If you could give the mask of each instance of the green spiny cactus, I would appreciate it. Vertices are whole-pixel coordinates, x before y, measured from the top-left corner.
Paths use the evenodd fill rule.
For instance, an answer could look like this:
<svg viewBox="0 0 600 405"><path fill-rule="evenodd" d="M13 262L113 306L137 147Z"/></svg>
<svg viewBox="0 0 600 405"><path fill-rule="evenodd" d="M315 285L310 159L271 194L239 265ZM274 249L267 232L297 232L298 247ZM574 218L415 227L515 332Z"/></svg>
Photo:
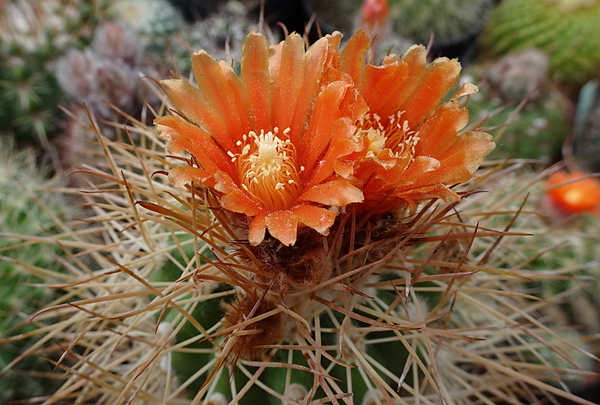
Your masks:
<svg viewBox="0 0 600 405"><path fill-rule="evenodd" d="M48 138L56 133L58 121L61 114L58 105L62 99L61 92L54 77L50 72L38 69L38 65L33 61L25 66L17 66L9 67L0 63L0 133L11 134L19 144L35 144L48 146Z"/></svg>
<svg viewBox="0 0 600 405"><path fill-rule="evenodd" d="M494 5L494 0L457 0L451 1L429 0L425 1L413 0L390 0L390 18L392 22L394 31L399 35L409 38L413 41L425 44L429 42L431 34L433 33L436 44L441 45L457 42L477 33L484 25Z"/></svg>
<svg viewBox="0 0 600 405"><path fill-rule="evenodd" d="M2 224L0 236L0 256L5 260L0 260L0 341L14 335L31 333L38 329L39 323L29 323L29 317L59 295L54 290L37 288L32 285L47 280L47 271L58 271L59 267L54 257L62 251L57 245L25 242L20 236L24 234L40 240L51 239L51 234L57 232L72 216L76 210L75 205L64 196L55 192L49 194L48 189L61 186L61 181L57 179L46 179L44 171L37 168L33 154L28 151L15 152L12 147L3 137L0 141L0 222ZM0 402L5 403L50 394L57 386L57 381L38 373L51 373L52 367L45 359L33 356L20 363L14 368L7 371L0 378ZM37 342L36 338L28 338L23 340L6 343L0 346L0 372ZM26 267L19 266L18 263L28 263Z"/></svg>
<svg viewBox="0 0 600 405"><path fill-rule="evenodd" d="M536 65L524 67L510 66L501 61L493 66L483 64L470 66L466 71L464 79L479 82L479 92L470 96L468 104L471 114L471 121L478 125L485 125L495 137L496 148L491 154L492 158L500 159L511 158L537 159L549 162L556 160L562 145L569 131L569 120L570 104L563 94L550 84L545 75L534 74ZM489 73L495 70L502 72L494 77ZM517 59L515 65L522 65Z"/></svg>
<svg viewBox="0 0 600 405"><path fill-rule="evenodd" d="M56 2L46 0L40 1L24 0L19 2L3 2L0 6L0 101L0 132L13 136L18 144L31 144L49 146L48 140L59 133L58 121L63 117L58 105L63 99L63 94L54 77L54 62L68 47L89 42L91 34L91 28L96 22L96 11L101 8L101 2L69 1L64 0Z"/></svg>
<svg viewBox="0 0 600 405"><path fill-rule="evenodd" d="M600 42L598 41L597 28L600 24L600 2L595 0L567 1L533 0L503 0L494 13L486 27L483 37L483 48L497 55L504 55L510 52L523 50L527 48L534 47L546 52L550 58L550 72L557 82L572 85L582 85L589 80L600 75Z"/></svg>
<svg viewBox="0 0 600 405"><path fill-rule="evenodd" d="M179 12L166 0L126 0L124 1L112 1L107 10L107 16L116 20L133 30L140 38L147 50L162 51L164 52L166 47L168 38L180 29L184 23L183 19Z"/></svg>

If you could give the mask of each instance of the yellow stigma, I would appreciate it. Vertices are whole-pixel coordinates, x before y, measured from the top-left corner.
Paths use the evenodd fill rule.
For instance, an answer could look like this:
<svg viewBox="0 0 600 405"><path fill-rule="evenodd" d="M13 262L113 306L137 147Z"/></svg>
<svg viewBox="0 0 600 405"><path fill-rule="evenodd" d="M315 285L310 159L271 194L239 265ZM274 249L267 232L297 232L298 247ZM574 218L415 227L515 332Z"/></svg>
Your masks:
<svg viewBox="0 0 600 405"><path fill-rule="evenodd" d="M246 191L264 203L265 207L270 210L278 210L290 208L299 195L298 172L295 165L295 150L291 142L288 138L289 128L283 131L280 138L279 128L275 127L272 132L261 130L260 135L252 131L242 137L242 141L238 141L237 145L241 147L241 152L238 156L228 152L233 162L237 161L240 175L241 186Z"/></svg>

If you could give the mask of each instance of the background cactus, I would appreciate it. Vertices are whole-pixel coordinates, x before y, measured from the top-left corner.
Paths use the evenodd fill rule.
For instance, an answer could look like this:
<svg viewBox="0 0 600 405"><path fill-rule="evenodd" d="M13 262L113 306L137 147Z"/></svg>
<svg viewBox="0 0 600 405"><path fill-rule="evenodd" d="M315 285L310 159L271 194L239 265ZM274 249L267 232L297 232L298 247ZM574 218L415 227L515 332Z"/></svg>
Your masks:
<svg viewBox="0 0 600 405"><path fill-rule="evenodd" d="M574 160L576 161L579 168L590 172L600 172L600 80L592 80L582 87L577 104L573 128L572 152Z"/></svg>
<svg viewBox="0 0 600 405"><path fill-rule="evenodd" d="M59 132L58 121L63 117L57 105L63 100L62 92L53 75L54 64L57 58L70 46L81 46L89 41L96 19L96 13L101 7L101 1L42 1L24 0L16 2L1 2L0 7L0 52L3 56L0 65L0 132L13 136L19 144L34 144L48 146L48 140Z"/></svg>
<svg viewBox="0 0 600 405"><path fill-rule="evenodd" d="M148 91L143 83L142 75L145 69L147 74L156 73L142 64L142 52L143 48L134 32L112 22L108 22L97 29L92 45L84 50L70 49L65 56L57 62L57 78L63 90L74 99L75 105L80 105L84 103L100 118L107 119L117 117L118 113L113 110L113 106L129 114L139 113L144 102L156 104L157 99Z"/></svg>
<svg viewBox="0 0 600 405"><path fill-rule="evenodd" d="M478 33L486 22L495 4L495 0L483 0L473 1L465 0L447 1L431 0L427 1L407 0L390 0L391 14L394 29L398 34L418 43L427 44L433 32L435 44L442 45L458 42Z"/></svg>
<svg viewBox="0 0 600 405"><path fill-rule="evenodd" d="M0 133L14 137L19 144L34 144L48 146L48 138L54 136L58 128L60 112L57 105L62 99L60 90L53 75L47 71L39 69L39 61L30 60L24 65L10 67L5 59L0 65Z"/></svg>
<svg viewBox="0 0 600 405"><path fill-rule="evenodd" d="M468 67L463 76L463 81L471 81L478 84L479 92L471 95L468 102L472 125L483 125L495 136L496 148L491 154L490 158L494 159L518 158L538 160L550 164L561 159L561 149L570 130L571 103L559 89L549 79L544 68L547 59L543 53L533 49L529 49L523 52L509 55L495 62L483 61Z"/></svg>
<svg viewBox="0 0 600 405"><path fill-rule="evenodd" d="M35 164L35 154L30 151L14 151L11 144L0 137L0 170L3 174L0 180L0 221L2 228L0 235L0 312L0 341L19 334L34 333L42 323L29 323L29 315L42 308L60 295L53 289L33 287L35 283L48 282L48 275L61 277L56 257L63 250L57 245L23 241L20 235L27 235L39 241L52 239L52 235L65 227L78 210L73 202L58 192L48 192L51 188L57 190L62 184L58 178L45 179L46 172ZM5 403L50 394L57 388L58 381L51 378L52 367L46 360L36 356L30 356L7 371L5 367L14 362L36 343L37 339L25 336L25 338L0 345L0 402Z"/></svg>
<svg viewBox="0 0 600 405"><path fill-rule="evenodd" d="M597 28L600 24L600 2L592 0L561 1L543 0L504 0L499 5L486 27L482 40L483 48L497 55L504 55L510 52L523 50L531 47L535 47L547 53L550 59L550 73L557 82L569 85L580 86L600 74L600 44L597 38Z"/></svg>

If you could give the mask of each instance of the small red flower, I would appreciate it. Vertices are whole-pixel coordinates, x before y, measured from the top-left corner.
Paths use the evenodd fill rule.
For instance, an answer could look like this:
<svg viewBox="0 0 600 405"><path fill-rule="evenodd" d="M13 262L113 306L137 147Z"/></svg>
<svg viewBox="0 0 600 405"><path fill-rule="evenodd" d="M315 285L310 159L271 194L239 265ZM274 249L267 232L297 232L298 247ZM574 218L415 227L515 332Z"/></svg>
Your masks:
<svg viewBox="0 0 600 405"><path fill-rule="evenodd" d="M571 172L559 171L551 174L546 184L549 188L547 193L552 203L566 213L571 214L586 212L594 214L598 214L600 205L600 181L595 178L583 178L586 174L576 170Z"/></svg>
<svg viewBox="0 0 600 405"><path fill-rule="evenodd" d="M360 16L362 25L367 29L371 28L384 26L387 22L389 15L389 4L387 0L365 0L361 7Z"/></svg>

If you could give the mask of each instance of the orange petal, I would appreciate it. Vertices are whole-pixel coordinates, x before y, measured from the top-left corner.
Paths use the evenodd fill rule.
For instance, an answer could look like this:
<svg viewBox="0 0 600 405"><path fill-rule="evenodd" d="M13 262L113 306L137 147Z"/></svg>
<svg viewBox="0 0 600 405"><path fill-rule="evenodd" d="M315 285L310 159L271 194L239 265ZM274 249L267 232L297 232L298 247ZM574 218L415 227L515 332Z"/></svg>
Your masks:
<svg viewBox="0 0 600 405"><path fill-rule="evenodd" d="M371 110L380 114L384 125L387 121L388 116L393 114L386 111L386 107L390 102L403 87L405 82L409 76L409 72L407 63L400 60L380 66L368 65L365 67L363 76L360 83L361 93L364 97Z"/></svg>
<svg viewBox="0 0 600 405"><path fill-rule="evenodd" d="M298 218L292 211L286 210L279 210L281 211L276 211L269 214L265 217L265 224L271 235L272 236L286 246L290 246L295 243L297 236Z"/></svg>
<svg viewBox="0 0 600 405"><path fill-rule="evenodd" d="M426 74L415 93L411 96L409 101L404 107L399 109L405 111L401 119L407 120L410 128L415 128L425 120L436 108L451 88L455 85L458 80L461 68L457 60L449 60L446 58L438 58L428 66Z"/></svg>
<svg viewBox="0 0 600 405"><path fill-rule="evenodd" d="M285 129L291 127L296 104L300 96L304 76L305 64L305 60L304 41L300 35L293 33L285 39L281 46L281 52L274 57L279 58L274 62L272 72L273 84L272 125L281 129Z"/></svg>
<svg viewBox="0 0 600 405"><path fill-rule="evenodd" d="M298 158L300 165L305 167L307 173L311 173L324 151L330 143L332 139L341 138L349 139L353 134L355 130L354 123L359 117L354 117L354 111L348 114L346 103L355 96L354 88L350 84L340 81L336 81L325 87L319 94L304 137L300 143L300 147L298 151ZM324 179L331 173L326 173Z"/></svg>
<svg viewBox="0 0 600 405"><path fill-rule="evenodd" d="M250 244L255 246L259 244L264 240L266 227L265 222L265 214L259 215L252 219L249 225L249 229L248 240Z"/></svg>
<svg viewBox="0 0 600 405"><path fill-rule="evenodd" d="M192 69L201 93L207 102L221 118L226 122L229 136L239 136L248 132L252 129L251 122L246 103L243 93L241 81L230 65L224 62L218 62L205 51L200 51L192 55ZM222 144L227 150L236 151L233 146Z"/></svg>
<svg viewBox="0 0 600 405"><path fill-rule="evenodd" d="M383 105L381 110L373 112L378 113L384 122L389 116L398 114L397 112L405 110L405 104L412 96L421 83L422 78L426 70L426 49L421 45L412 45L401 60L407 65L409 77L403 83L394 93L390 93L391 97L387 105Z"/></svg>
<svg viewBox="0 0 600 405"><path fill-rule="evenodd" d="M349 39L340 56L341 70L350 75L353 81L357 86L360 82L361 77L366 61L368 49L371 45L371 42L365 30L359 30Z"/></svg>
<svg viewBox="0 0 600 405"><path fill-rule="evenodd" d="M299 200L310 201L331 206L342 206L363 201L363 195L361 190L352 185L346 179L338 179L332 181L314 186L303 193L299 198Z"/></svg>
<svg viewBox="0 0 600 405"><path fill-rule="evenodd" d="M182 186L187 183L191 181L195 181L199 182L203 184L209 183L214 183L211 178L212 178L212 174L201 169L187 165L186 166L182 166L172 169L168 176L170 182L174 184L177 187Z"/></svg>
<svg viewBox="0 0 600 405"><path fill-rule="evenodd" d="M460 103L456 102L450 102L443 105L418 129L420 139L415 148L416 155L428 155L438 158L442 158L446 152L456 143L458 131L465 127L468 122L469 114L468 110L461 107Z"/></svg>
<svg viewBox="0 0 600 405"><path fill-rule="evenodd" d="M304 204L292 209L292 210L301 223L314 229L318 232L324 235L328 234L330 228L333 224L336 217L336 213L330 210L310 205Z"/></svg>
<svg viewBox="0 0 600 405"><path fill-rule="evenodd" d="M235 151L235 146L229 135L225 119L218 112L213 109L196 89L189 83L183 80L164 80L160 83L166 87L169 98L172 102L178 111L195 124L199 126L207 132L226 150Z"/></svg>
<svg viewBox="0 0 600 405"><path fill-rule="evenodd" d="M334 172L346 178L352 174L351 168L340 159L363 149L362 145L345 137L346 134L354 132L354 126L347 120L339 119L332 128L331 132L334 136L330 143L325 155L321 159L316 167L312 170L312 174L305 187L309 188L322 182Z"/></svg>
<svg viewBox="0 0 600 405"><path fill-rule="evenodd" d="M223 194L220 199L221 205L228 210L235 212L244 213L250 216L258 215L260 213L264 211L259 202L252 198L252 196L242 190L234 180L226 173L222 171L219 171L213 174L215 184L212 186L215 190Z"/></svg>
<svg viewBox="0 0 600 405"><path fill-rule="evenodd" d="M220 199L221 206L229 211L241 213L245 214L249 216L255 216L265 211L245 193L241 189L237 189L229 192L223 195Z"/></svg>
<svg viewBox="0 0 600 405"><path fill-rule="evenodd" d="M440 167L433 171L426 173L419 177L418 182L421 184L428 184L439 183L449 185L464 182L470 180L474 172L478 169L483 158L489 154L495 146L490 134L479 132L469 132L454 137L454 144L440 158Z"/></svg>
<svg viewBox="0 0 600 405"><path fill-rule="evenodd" d="M271 128L271 110L272 106L271 83L271 78L269 70L269 51L267 38L263 35L254 32L250 32L243 44L242 50L241 73L242 84L248 101L248 106L254 121L255 128Z"/></svg>
<svg viewBox="0 0 600 405"><path fill-rule="evenodd" d="M429 184L422 183L417 183L422 176L426 173L429 173L438 169L441 167L441 163L437 159L426 156L416 156L407 168L404 168L397 166L391 170L387 170L382 173L381 177L385 179L388 184L392 185L397 189L401 190L407 187L415 188Z"/></svg>
<svg viewBox="0 0 600 405"><path fill-rule="evenodd" d="M172 153L187 151L195 157L205 170L212 172L219 170L223 170L233 176L236 170L232 164L231 159L214 141L210 135L197 126L188 123L174 116L166 116L155 119L155 123L160 134L171 142L168 147Z"/></svg>
<svg viewBox="0 0 600 405"><path fill-rule="evenodd" d="M305 70L301 88L299 93L292 122L290 124L290 138L293 143L297 144L300 140L300 136L305 129L307 118L314 107L314 102L321 87L321 79L326 68L325 66L330 46L327 38L322 38L312 45L306 53L305 62Z"/></svg>
<svg viewBox="0 0 600 405"><path fill-rule="evenodd" d="M464 164L466 170L472 174L479 168L481 162L496 146L491 135L481 132L471 131L457 136L457 139L452 149L462 151L466 157ZM441 159L443 166L448 158L442 155Z"/></svg>

